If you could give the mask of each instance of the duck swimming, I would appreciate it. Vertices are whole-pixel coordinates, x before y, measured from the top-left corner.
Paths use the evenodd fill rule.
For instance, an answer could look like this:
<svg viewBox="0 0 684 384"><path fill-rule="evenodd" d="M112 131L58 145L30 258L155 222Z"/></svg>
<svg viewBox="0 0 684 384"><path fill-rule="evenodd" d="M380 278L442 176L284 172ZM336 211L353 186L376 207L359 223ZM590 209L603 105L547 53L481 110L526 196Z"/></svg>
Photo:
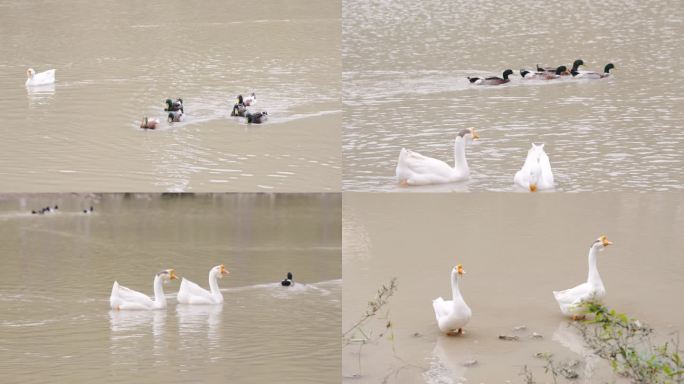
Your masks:
<svg viewBox="0 0 684 384"><path fill-rule="evenodd" d="M160 122L158 119L154 118L151 119L147 117L143 117L140 127L140 128L145 129L156 129L156 127L159 123Z"/></svg>
<svg viewBox="0 0 684 384"><path fill-rule="evenodd" d="M247 119L247 123L261 124L261 123L265 122L268 118L268 113L265 111L261 112L253 113L248 112L244 115Z"/></svg>
<svg viewBox="0 0 684 384"><path fill-rule="evenodd" d="M88 214L92 213L94 210L93 206L89 206L91 207L89 209L85 209L84 208L83 213Z"/></svg>
<svg viewBox="0 0 684 384"><path fill-rule="evenodd" d="M55 82L55 69L48 70L43 72L38 73L37 74L33 68L29 68L26 72L27 76L27 79L25 83L26 86L38 86L52 84Z"/></svg>
<svg viewBox="0 0 684 384"><path fill-rule="evenodd" d="M578 59L574 61L572 66L571 71L566 71L561 74L563 75L567 75L571 74L572 71L577 71L579 67L584 65L584 63L582 59ZM546 72L555 73L555 72L557 68L549 67L543 68L539 66L539 64L536 65L537 72Z"/></svg>
<svg viewBox="0 0 684 384"><path fill-rule="evenodd" d="M169 123L176 122L180 122L184 119L183 118L184 115L182 111L170 111L168 115L167 120Z"/></svg>
<svg viewBox="0 0 684 384"><path fill-rule="evenodd" d="M293 280L293 276L291 272L288 272L287 275L286 279L285 279L281 281L281 285L284 286L288 287L289 286L293 286L294 284Z"/></svg>
<svg viewBox="0 0 684 384"><path fill-rule="evenodd" d="M520 74L522 78L528 80L532 79L539 80L551 80L560 78L567 71L567 67L563 66L559 66L553 73L549 72L532 72L525 70L521 69Z"/></svg>
<svg viewBox="0 0 684 384"><path fill-rule="evenodd" d="M610 71L612 69L614 69L614 65L612 63L608 63L604 68L604 72L600 73L591 71L583 71L579 72L574 69L571 73L574 79L601 79L606 78L611 76Z"/></svg>
<svg viewBox="0 0 684 384"><path fill-rule="evenodd" d="M178 97L175 101L169 98L165 100L166 107L165 107L164 111L168 112L175 111L179 111L184 112L183 105L183 99Z"/></svg>
<svg viewBox="0 0 684 384"><path fill-rule="evenodd" d="M469 83L477 85L499 85L504 84L510 82L508 76L513 74L513 71L510 69L508 69L503 72L502 77L504 78L494 77L481 78L477 77L468 77Z"/></svg>
<svg viewBox="0 0 684 384"><path fill-rule="evenodd" d="M236 103L233 107L233 108L231 112L231 116L245 117L246 113L247 113L247 109L244 104L240 103Z"/></svg>
<svg viewBox="0 0 684 384"><path fill-rule="evenodd" d="M246 106L252 106L256 104L256 97L255 93L251 93L251 95L246 97L243 99L241 94L238 98L242 100L242 102L240 102Z"/></svg>

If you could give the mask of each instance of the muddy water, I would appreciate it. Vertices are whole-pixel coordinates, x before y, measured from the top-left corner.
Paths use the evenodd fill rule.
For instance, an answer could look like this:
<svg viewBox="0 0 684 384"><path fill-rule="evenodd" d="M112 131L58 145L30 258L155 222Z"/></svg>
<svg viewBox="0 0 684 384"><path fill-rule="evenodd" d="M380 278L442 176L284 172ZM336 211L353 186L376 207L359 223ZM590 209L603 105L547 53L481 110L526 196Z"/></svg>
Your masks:
<svg viewBox="0 0 684 384"><path fill-rule="evenodd" d="M217 0L197 4L180 1L93 3L85 1L44 2L5 2L0 5L0 51L4 52L0 66L0 107L3 138L0 148L2 190L23 192L86 191L317 191L339 190L340 170L339 126L340 114L340 3L300 0L292 2L270 1L232 5ZM268 111L271 117L267 124L251 126L228 115L238 93L256 92L258 101L254 109ZM57 80L55 86L25 89L25 70L31 66L38 72L55 67ZM172 126L165 122L163 102L168 97L181 97L185 100L186 121ZM142 116L158 117L164 121L158 131L144 132L138 128Z"/></svg>
<svg viewBox="0 0 684 384"><path fill-rule="evenodd" d="M463 2L422 1L368 2L351 0L343 3L344 190L397 190L394 168L402 146L453 164L453 138L465 126L480 129L481 143L466 150L472 180L444 186L409 189L413 191L513 191L513 175L521 167L531 142L545 143L556 177L557 191L582 191L679 190L684 186L681 123L684 119L681 105L684 86L680 80L684 58L680 50L684 42L684 9L679 1L639 2L604 1L599 4L581 1L570 8L548 6L542 2L504 3L497 1ZM532 68L536 65L570 65L577 57L584 60L587 70L601 70L608 61L616 65L612 80L528 82L515 75L508 85L487 88L469 85L465 76L500 75L506 69Z"/></svg>
<svg viewBox="0 0 684 384"><path fill-rule="evenodd" d="M299 383L338 382L340 369L341 268L340 263L340 195L300 195L210 195L161 197L157 195L5 195L0 197L0 252L3 256L0 271L0 369L5 383L48 382L211 382L224 381L248 383L282 382ZM113 281L151 295L154 273L165 268L175 267L177 274L206 287L209 268L223 262L232 273L218 282L225 300L222 306L201 307L176 304L177 280L164 286L169 308L156 311L110 311L108 301ZM58 212L34 216L26 211L50 204L59 204ZM297 283L293 289L285 289L277 283L291 270ZM90 216L78 212L92 204L96 210Z"/></svg>
<svg viewBox="0 0 684 384"><path fill-rule="evenodd" d="M372 383L386 377L392 382L454 383L464 381L480 383L523 382L518 375L526 364L542 382L551 381L543 372L543 362L533 356L539 352L553 352L556 361L579 360L580 383L612 381L609 368L585 349L578 334L561 315L551 291L573 287L586 279L588 249L593 240L605 233L615 244L600 253L598 267L607 291L606 304L650 324L660 339L666 339L671 332L684 330L684 309L671 293L684 291L681 233L684 229L684 200L676 194L649 195L629 193L568 195L562 194L527 195L479 193L468 195L437 194L426 199L424 194L347 194L344 201L343 248L343 329L348 329L361 315L379 287L396 276L399 290L390 300L389 319L394 326L394 337L363 347L361 354L361 379L347 381ZM450 270L457 263L462 263L467 273L462 281L461 292L474 313L463 337L446 337L437 330L431 300L439 296L450 297ZM348 379L359 373L357 345L343 349L343 375ZM387 319L373 321L366 331L381 332ZM498 335L518 335L521 339L515 343L498 340ZM479 363L469 368L462 364L476 359ZM531 338L533 331L542 334L542 339ZM528 328L517 332L512 329L522 325Z"/></svg>

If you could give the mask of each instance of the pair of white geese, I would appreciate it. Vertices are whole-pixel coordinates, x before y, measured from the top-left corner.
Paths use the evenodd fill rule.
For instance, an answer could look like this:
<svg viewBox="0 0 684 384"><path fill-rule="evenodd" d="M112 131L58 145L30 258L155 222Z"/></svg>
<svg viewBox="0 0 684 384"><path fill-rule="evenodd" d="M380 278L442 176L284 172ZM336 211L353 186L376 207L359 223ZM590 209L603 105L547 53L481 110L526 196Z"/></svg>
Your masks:
<svg viewBox="0 0 684 384"><path fill-rule="evenodd" d="M112 309L119 310L143 310L162 309L166 308L166 298L163 291L163 284L171 280L177 279L174 269L168 269L157 273L154 279L154 299L144 294L120 285L115 281L112 288L110 299L110 305ZM217 280L230 273L223 265L219 265L212 268L209 272L209 282L210 290L206 290L195 283L183 278L177 297L178 302L182 304L219 304L223 302L223 297L219 289Z"/></svg>
<svg viewBox="0 0 684 384"><path fill-rule="evenodd" d="M605 297L606 292L597 268L597 254L608 246L612 244L605 235L601 235L590 247L588 258L588 274L587 281L573 288L561 291L552 291L563 315L570 316L575 320L583 318L581 303L591 300L599 301ZM440 330L451 336L463 334L463 327L469 322L472 312L464 300L459 288L459 282L465 272L460 264L453 268L451 274L452 300L444 300L441 296L433 301L433 306L438 326Z"/></svg>
<svg viewBox="0 0 684 384"><path fill-rule="evenodd" d="M396 168L396 176L400 184L405 186L416 185L442 184L468 180L470 175L465 153L466 142L479 139L474 127L460 130L454 141L454 166L452 167L443 161L422 155L416 152L402 148L398 160ZM532 147L528 152L527 157L521 169L514 175L514 184L532 192L539 190L552 189L554 185L554 180L549 158L543 149L544 144L537 145L532 142Z"/></svg>

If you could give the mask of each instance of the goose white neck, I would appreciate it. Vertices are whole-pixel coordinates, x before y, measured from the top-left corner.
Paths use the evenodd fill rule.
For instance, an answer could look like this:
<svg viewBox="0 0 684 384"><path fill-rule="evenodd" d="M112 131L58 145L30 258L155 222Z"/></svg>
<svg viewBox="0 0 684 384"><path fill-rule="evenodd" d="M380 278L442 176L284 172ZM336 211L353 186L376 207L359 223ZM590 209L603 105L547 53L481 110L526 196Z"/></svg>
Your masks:
<svg viewBox="0 0 684 384"><path fill-rule="evenodd" d="M468 165L466 159L465 151L466 141L463 137L457 136L454 142L454 168L457 169L468 170Z"/></svg>
<svg viewBox="0 0 684 384"><path fill-rule="evenodd" d="M219 272L214 269L212 269L209 273L209 283L211 295L216 297L220 297L222 301L222 295L219 289L217 280L217 276Z"/></svg>
<svg viewBox="0 0 684 384"><path fill-rule="evenodd" d="M597 266L597 257L598 251L595 247L591 247L589 252L588 259L588 264L589 268L587 280L588 283L602 285L601 277L600 277Z"/></svg>
<svg viewBox="0 0 684 384"><path fill-rule="evenodd" d="M452 272L451 277L452 293L452 297L455 302L458 298L461 298L461 294L459 288L459 284L458 273L454 272Z"/></svg>
<svg viewBox="0 0 684 384"><path fill-rule="evenodd" d="M161 308L166 307L166 298L163 291L163 280L160 275L156 275L154 279L154 286L155 306Z"/></svg>

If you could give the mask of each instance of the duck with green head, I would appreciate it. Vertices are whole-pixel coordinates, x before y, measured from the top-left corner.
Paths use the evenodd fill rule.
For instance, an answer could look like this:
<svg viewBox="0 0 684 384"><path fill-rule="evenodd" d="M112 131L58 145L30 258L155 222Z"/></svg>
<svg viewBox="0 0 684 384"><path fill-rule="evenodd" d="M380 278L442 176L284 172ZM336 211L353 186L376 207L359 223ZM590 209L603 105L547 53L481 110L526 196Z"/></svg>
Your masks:
<svg viewBox="0 0 684 384"><path fill-rule="evenodd" d="M485 78L475 77L467 77L470 83L477 85L499 85L504 84L510 82L509 76L513 74L513 72L511 69L507 69L502 73L502 78L494 76Z"/></svg>
<svg viewBox="0 0 684 384"><path fill-rule="evenodd" d="M560 78L567 71L567 67L563 66L559 66L554 73L544 72L532 72L525 70L521 69L520 74L523 79L529 80L533 79L538 80L551 80Z"/></svg>
<svg viewBox="0 0 684 384"><path fill-rule="evenodd" d="M166 106L164 110L165 112L180 111L184 113L183 104L183 100L182 98L178 98L175 100L168 98L165 101Z"/></svg>
<svg viewBox="0 0 684 384"><path fill-rule="evenodd" d="M610 70L615 68L613 63L609 63L605 65L603 73L600 73L592 71L583 71L579 72L574 69L571 73L574 79L601 79L606 78L611 76Z"/></svg>

